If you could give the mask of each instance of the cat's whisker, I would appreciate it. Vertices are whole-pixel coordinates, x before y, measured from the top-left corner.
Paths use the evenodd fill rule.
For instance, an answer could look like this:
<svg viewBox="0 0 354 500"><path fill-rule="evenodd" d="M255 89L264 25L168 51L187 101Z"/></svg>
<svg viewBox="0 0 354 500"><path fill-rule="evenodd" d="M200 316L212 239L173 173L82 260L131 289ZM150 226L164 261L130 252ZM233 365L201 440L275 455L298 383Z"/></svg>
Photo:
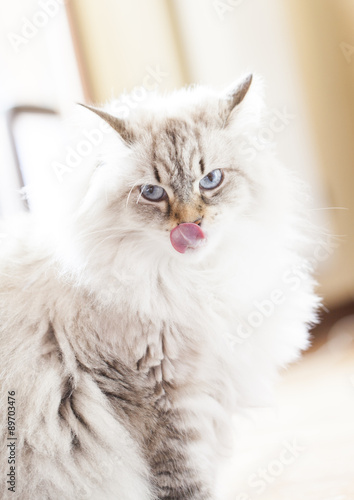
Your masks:
<svg viewBox="0 0 354 500"><path fill-rule="evenodd" d="M142 186L142 190L141 188L139 195L137 199L136 204L138 204L142 195L142 193L145 188L147 184L145 184Z"/></svg>
<svg viewBox="0 0 354 500"><path fill-rule="evenodd" d="M138 184L140 184L144 187L151 182L149 180L147 181L143 179L138 179L133 185L128 194L126 203L126 207L128 206L129 200L133 190Z"/></svg>
<svg viewBox="0 0 354 500"><path fill-rule="evenodd" d="M331 210L350 210L346 207L325 207L321 208L313 208L309 210L314 211Z"/></svg>
<svg viewBox="0 0 354 500"><path fill-rule="evenodd" d="M126 208L127 208L131 194L133 190L137 185L139 182L139 180L135 182L129 192L127 198L126 204Z"/></svg>
<svg viewBox="0 0 354 500"><path fill-rule="evenodd" d="M137 199L136 204L138 204L142 195L142 193L146 186L147 186L154 183L153 182L150 177L148 180L142 181L142 185Z"/></svg>

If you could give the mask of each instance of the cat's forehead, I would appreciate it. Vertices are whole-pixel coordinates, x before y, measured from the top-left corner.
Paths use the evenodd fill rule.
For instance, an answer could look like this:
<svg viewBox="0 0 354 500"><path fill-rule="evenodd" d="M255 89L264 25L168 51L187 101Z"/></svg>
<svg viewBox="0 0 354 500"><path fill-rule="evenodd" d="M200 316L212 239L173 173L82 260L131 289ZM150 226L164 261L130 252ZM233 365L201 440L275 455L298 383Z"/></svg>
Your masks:
<svg viewBox="0 0 354 500"><path fill-rule="evenodd" d="M175 189L179 190L183 187L185 189L193 184L195 180L204 174L204 159L206 152L206 136L208 125L206 121L204 122L196 117L191 116L187 118L168 117L157 123L152 124L145 139L144 144L145 153L146 157L149 161L149 167L152 171L156 180L161 183L168 183Z"/></svg>

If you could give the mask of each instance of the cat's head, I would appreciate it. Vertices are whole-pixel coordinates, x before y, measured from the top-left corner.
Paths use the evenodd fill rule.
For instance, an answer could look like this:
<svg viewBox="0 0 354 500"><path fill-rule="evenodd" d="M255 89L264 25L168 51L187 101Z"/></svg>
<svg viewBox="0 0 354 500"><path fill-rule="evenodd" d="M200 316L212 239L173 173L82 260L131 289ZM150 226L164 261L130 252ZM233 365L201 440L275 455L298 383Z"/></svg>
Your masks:
<svg viewBox="0 0 354 500"><path fill-rule="evenodd" d="M146 252L161 252L188 260L202 257L217 247L224 237L234 230L235 218L244 216L254 201L254 173L250 171L247 158L241 154L239 147L243 137L249 135L259 119L258 95L252 91L252 76L248 76L221 94L204 87L184 89L168 96L155 98L135 109L127 119L118 118L106 110L88 107L107 122L114 131L117 150L103 151L103 159L94 174L89 193L81 211L84 217L91 217L92 230L100 230L93 218L101 221L103 230L125 234ZM97 207L101 207L99 217Z"/></svg>

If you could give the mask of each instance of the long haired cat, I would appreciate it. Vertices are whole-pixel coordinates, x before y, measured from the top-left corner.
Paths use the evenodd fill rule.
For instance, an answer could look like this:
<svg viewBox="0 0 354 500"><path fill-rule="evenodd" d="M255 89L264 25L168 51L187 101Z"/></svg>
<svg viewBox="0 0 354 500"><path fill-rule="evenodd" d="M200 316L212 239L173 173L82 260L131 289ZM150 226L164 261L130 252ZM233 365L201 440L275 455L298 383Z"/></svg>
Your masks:
<svg viewBox="0 0 354 500"><path fill-rule="evenodd" d="M267 403L278 369L295 360L308 344L308 325L315 320L317 303L311 269L306 260L312 246L303 185L275 159L270 147L250 157L241 146L262 127L262 104L257 81L248 76L221 94L203 86L185 89L166 96L152 96L135 108L125 120L114 115L108 107L82 110L82 114L107 122L114 132L85 166L61 219L45 230L29 215L17 235L3 234L0 271L0 340L2 419L1 497L25 500L118 500L215 500L219 459L228 451L231 415L246 406Z"/></svg>

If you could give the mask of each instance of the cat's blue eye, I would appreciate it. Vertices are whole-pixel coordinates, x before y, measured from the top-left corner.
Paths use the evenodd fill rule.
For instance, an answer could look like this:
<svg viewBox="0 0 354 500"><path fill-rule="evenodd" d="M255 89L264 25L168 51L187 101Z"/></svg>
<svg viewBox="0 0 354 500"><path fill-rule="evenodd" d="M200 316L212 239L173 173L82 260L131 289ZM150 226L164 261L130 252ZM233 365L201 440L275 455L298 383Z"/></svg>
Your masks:
<svg viewBox="0 0 354 500"><path fill-rule="evenodd" d="M215 169L208 174L204 177L201 180L199 184L200 188L204 190L210 190L215 188L219 186L223 180L223 174L222 170L218 169Z"/></svg>
<svg viewBox="0 0 354 500"><path fill-rule="evenodd" d="M145 185L141 187L141 193L144 198L151 201L161 201L166 198L167 194L165 190L161 187L156 185Z"/></svg>

